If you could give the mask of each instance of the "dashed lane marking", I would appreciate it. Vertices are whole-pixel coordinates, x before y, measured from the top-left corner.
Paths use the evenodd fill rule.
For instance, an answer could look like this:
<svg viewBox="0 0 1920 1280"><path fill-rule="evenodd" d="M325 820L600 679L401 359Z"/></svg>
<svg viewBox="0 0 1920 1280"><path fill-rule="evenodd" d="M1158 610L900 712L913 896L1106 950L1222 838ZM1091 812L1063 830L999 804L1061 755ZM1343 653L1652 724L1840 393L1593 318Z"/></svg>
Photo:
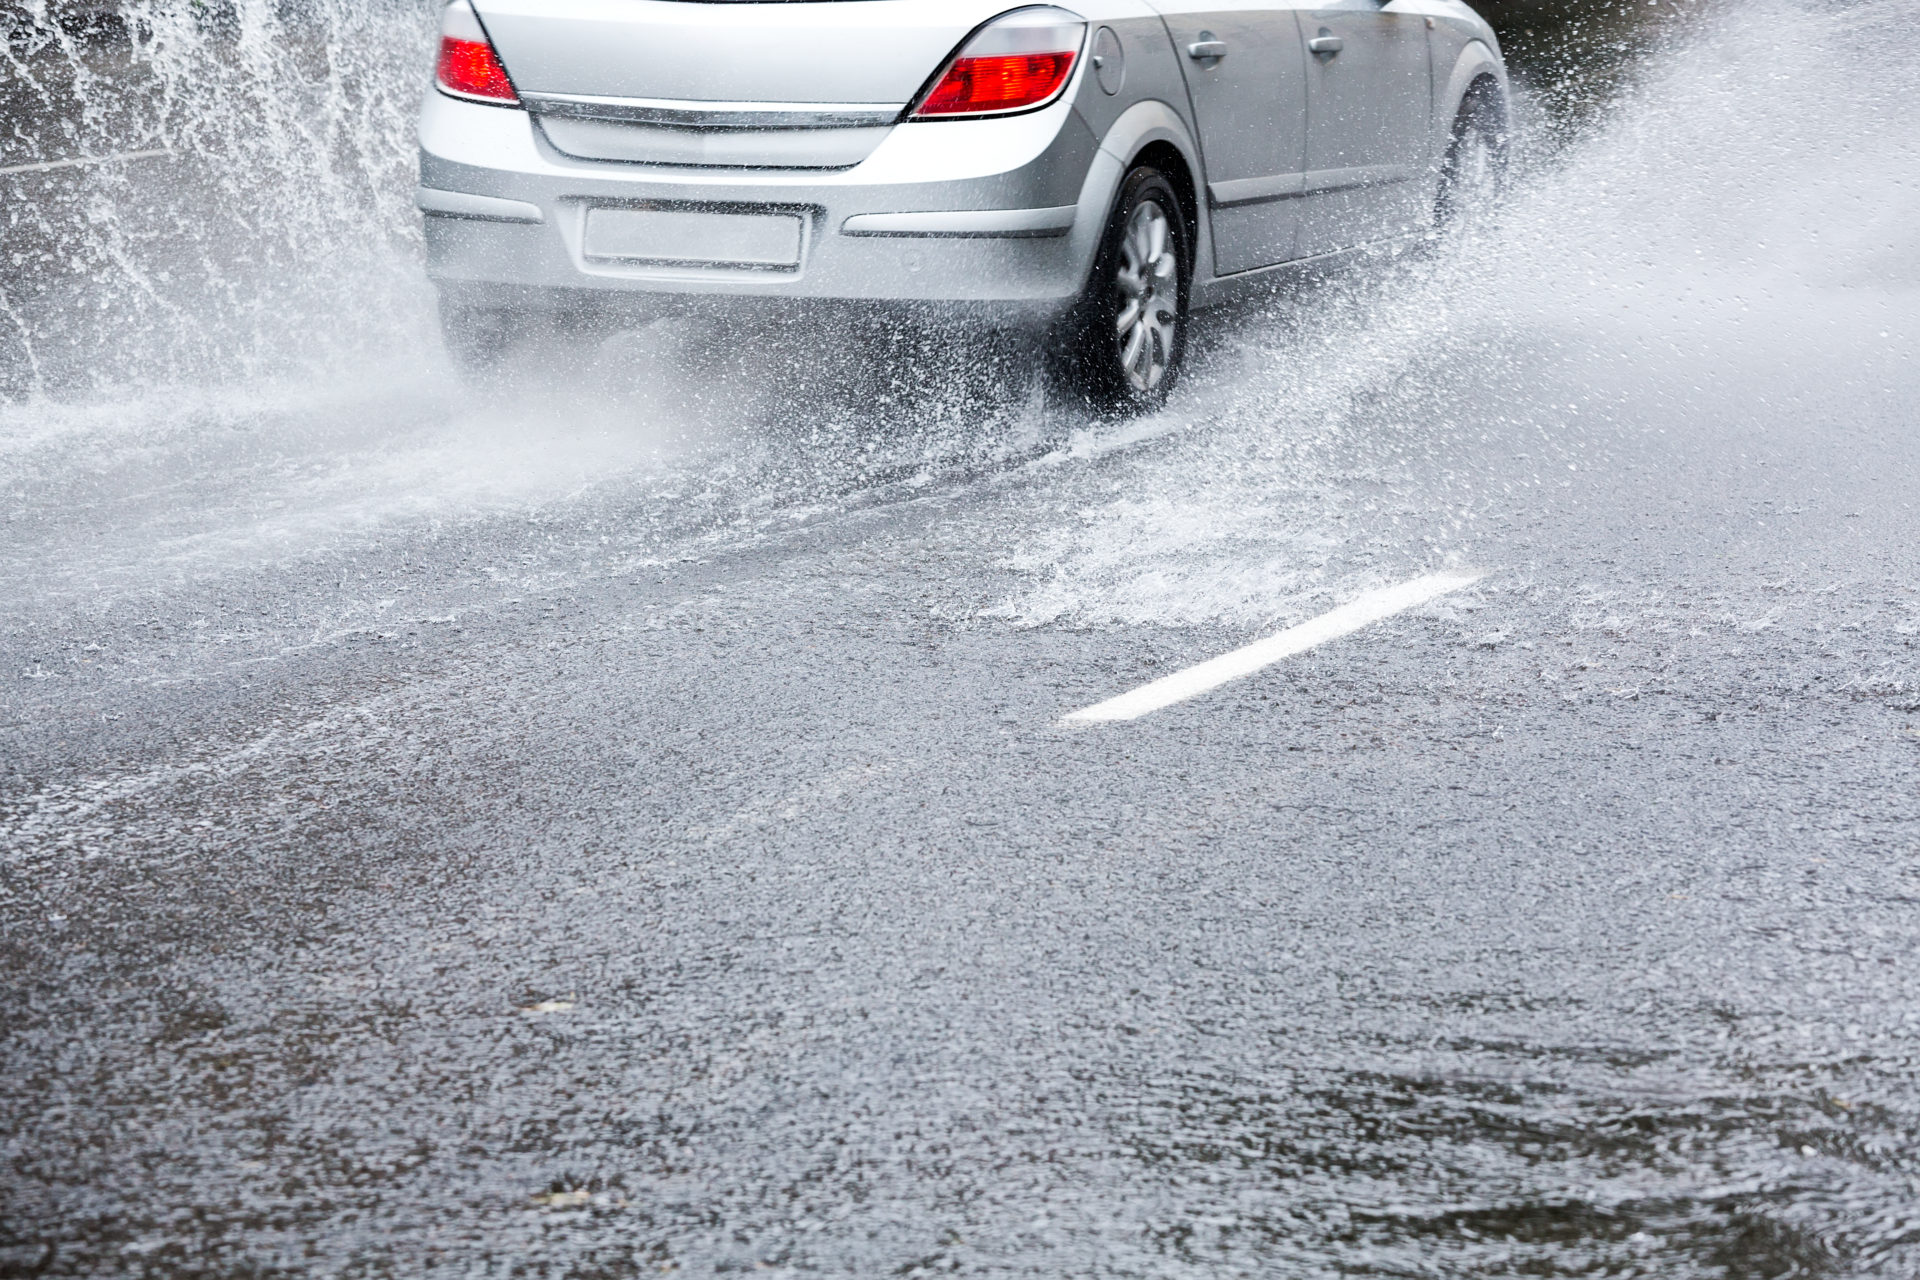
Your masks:
<svg viewBox="0 0 1920 1280"><path fill-rule="evenodd" d="M172 155L170 149L158 148L147 150L100 156L84 156L58 160L18 164L9 166L0 166L0 175L50 171L65 168L104 164L114 162L155 158Z"/></svg>
<svg viewBox="0 0 1920 1280"><path fill-rule="evenodd" d="M1429 575L1369 593L1312 620L1065 716L1061 723L1087 723L1131 720L1188 699L1381 620L1477 582L1484 574L1467 572L1450 572Z"/></svg>

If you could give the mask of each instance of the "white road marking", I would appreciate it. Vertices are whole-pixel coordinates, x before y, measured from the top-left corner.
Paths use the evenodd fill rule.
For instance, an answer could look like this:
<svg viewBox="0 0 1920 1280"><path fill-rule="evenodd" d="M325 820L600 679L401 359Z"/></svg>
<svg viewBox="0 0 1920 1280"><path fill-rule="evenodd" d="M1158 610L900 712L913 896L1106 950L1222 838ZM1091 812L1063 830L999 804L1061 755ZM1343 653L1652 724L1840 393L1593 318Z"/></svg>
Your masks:
<svg viewBox="0 0 1920 1280"><path fill-rule="evenodd" d="M84 156L59 160L29 163L0 167L0 175L48 171L65 168L109 163L118 161L133 160L170 156L172 152L167 147L140 151L93 157Z"/></svg>
<svg viewBox="0 0 1920 1280"><path fill-rule="evenodd" d="M1471 584L1483 577L1480 573L1452 572L1429 575L1398 585L1370 592L1317 618L1063 717L1062 724L1132 720L1242 678L1274 663Z"/></svg>

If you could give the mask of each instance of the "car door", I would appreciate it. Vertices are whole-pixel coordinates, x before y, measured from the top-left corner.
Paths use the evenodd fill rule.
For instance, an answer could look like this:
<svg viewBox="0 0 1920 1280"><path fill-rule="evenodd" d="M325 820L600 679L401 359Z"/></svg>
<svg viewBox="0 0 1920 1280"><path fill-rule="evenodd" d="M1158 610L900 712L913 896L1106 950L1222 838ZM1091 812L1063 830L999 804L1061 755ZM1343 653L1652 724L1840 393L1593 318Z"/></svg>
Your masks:
<svg viewBox="0 0 1920 1280"><path fill-rule="evenodd" d="M1295 237L1306 145L1306 69L1299 24L1290 8L1273 0L1155 0L1183 66L1200 136L1217 273L1228 274L1285 261L1296 255Z"/></svg>
<svg viewBox="0 0 1920 1280"><path fill-rule="evenodd" d="M1431 212L1424 207L1426 154L1432 94L1426 17L1401 10L1396 0L1321 0L1296 12L1307 52L1307 152L1298 246L1303 257L1382 239L1426 224Z"/></svg>

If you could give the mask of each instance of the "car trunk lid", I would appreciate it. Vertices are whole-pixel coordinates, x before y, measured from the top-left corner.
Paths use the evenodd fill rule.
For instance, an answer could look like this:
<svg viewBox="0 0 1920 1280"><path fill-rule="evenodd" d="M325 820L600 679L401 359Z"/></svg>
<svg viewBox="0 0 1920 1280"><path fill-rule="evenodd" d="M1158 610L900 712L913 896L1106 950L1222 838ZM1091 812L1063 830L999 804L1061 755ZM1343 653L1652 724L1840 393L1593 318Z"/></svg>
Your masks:
<svg viewBox="0 0 1920 1280"><path fill-rule="evenodd" d="M973 28L1007 7L1006 0L807 0L766 3L701 0L475 0L475 6L525 106L537 116L544 136L560 153L586 159L681 166L800 168L845 168L859 163L876 149L903 110Z"/></svg>
<svg viewBox="0 0 1920 1280"><path fill-rule="evenodd" d="M862 104L899 110L921 89L970 30L1009 6L1006 0L816 0L801 2L743 3L694 0L476 0L475 6L518 91L524 95L635 99L692 104Z"/></svg>

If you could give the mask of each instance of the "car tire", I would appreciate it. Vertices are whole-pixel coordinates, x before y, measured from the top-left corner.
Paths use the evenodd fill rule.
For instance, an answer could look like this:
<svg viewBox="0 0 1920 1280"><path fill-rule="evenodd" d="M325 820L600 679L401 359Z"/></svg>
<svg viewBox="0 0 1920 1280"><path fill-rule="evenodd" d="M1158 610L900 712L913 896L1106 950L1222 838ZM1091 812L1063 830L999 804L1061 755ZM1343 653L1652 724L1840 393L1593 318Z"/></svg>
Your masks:
<svg viewBox="0 0 1920 1280"><path fill-rule="evenodd" d="M451 302L443 298L439 305L439 316L444 345L454 364L464 373L476 375L500 371L529 340L530 328L517 313L499 308L478 307Z"/></svg>
<svg viewBox="0 0 1920 1280"><path fill-rule="evenodd" d="M1485 213L1498 200L1505 183L1508 155L1508 112L1496 84L1483 78L1469 89L1458 110L1442 168L1434 223L1443 230L1455 229Z"/></svg>
<svg viewBox="0 0 1920 1280"><path fill-rule="evenodd" d="M1187 339L1193 255L1191 235L1179 196L1167 175L1152 166L1138 166L1125 177L1101 242L1086 289L1056 341L1056 362L1064 383L1095 411L1134 414L1158 408L1175 386L1182 368Z"/></svg>

